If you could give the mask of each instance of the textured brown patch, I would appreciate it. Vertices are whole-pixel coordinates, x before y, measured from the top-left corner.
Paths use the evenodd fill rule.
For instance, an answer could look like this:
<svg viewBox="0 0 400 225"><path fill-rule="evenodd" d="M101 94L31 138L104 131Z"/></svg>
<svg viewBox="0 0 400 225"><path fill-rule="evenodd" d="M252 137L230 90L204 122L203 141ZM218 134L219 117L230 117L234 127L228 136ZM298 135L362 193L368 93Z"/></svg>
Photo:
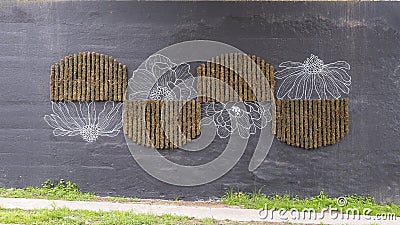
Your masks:
<svg viewBox="0 0 400 225"><path fill-rule="evenodd" d="M342 138L348 133L349 116L348 115L348 99L339 99L335 100L276 100L276 113L277 139L292 146L300 147L308 149L314 149L337 143Z"/></svg>
<svg viewBox="0 0 400 225"><path fill-rule="evenodd" d="M50 101L106 101L108 100L121 102L124 100L127 86L127 73L126 66L119 63L116 60L109 56L93 52L79 52L79 53L67 56L58 63L50 67Z"/></svg>
<svg viewBox="0 0 400 225"><path fill-rule="evenodd" d="M124 132L136 143L145 146L152 147L158 149L169 149L178 148L186 143L188 140L196 138L200 133L200 120L201 112L200 103L195 100L182 101L176 100L166 100L162 101L150 100L126 100L124 103L126 112L124 114Z"/></svg>
<svg viewBox="0 0 400 225"><path fill-rule="evenodd" d="M197 87L200 102L208 102L217 101L222 102L235 101L239 101L239 96L241 101L270 101L273 97L273 92L275 84L273 72L273 67L265 63L265 61L259 57L238 53L231 54L225 54L216 57L198 67L197 72L198 77L209 77L214 78L220 81L219 84L214 80L205 79L200 81ZM264 75L269 84L265 83L265 79L261 79L259 75ZM243 75L243 77L239 77L238 73ZM204 95L209 97L200 97Z"/></svg>

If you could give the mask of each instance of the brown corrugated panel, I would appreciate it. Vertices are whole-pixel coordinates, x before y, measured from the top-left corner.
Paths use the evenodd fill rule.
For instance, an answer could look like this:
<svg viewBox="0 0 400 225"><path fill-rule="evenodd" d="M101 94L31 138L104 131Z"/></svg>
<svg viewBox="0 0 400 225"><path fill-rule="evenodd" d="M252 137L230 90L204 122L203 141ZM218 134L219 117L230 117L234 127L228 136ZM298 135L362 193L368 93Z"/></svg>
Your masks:
<svg viewBox="0 0 400 225"><path fill-rule="evenodd" d="M53 101L54 101L55 98L54 97L55 81L55 67L53 64L50 68L50 100Z"/></svg>
<svg viewBox="0 0 400 225"><path fill-rule="evenodd" d="M335 100L330 100L331 114L331 138L332 144L335 144L337 140L336 139L336 113Z"/></svg>
<svg viewBox="0 0 400 225"><path fill-rule="evenodd" d="M282 121L281 105L282 101L280 100L276 100L276 126L277 130L276 135L279 141L280 139L281 141L281 119Z"/></svg>
<svg viewBox="0 0 400 225"><path fill-rule="evenodd" d="M295 106L294 101L289 101L290 105L290 142L293 147L296 144L295 139L295 129L296 131L295 124Z"/></svg>
<svg viewBox="0 0 400 225"><path fill-rule="evenodd" d="M144 134L145 132L145 145L148 147L152 147L151 136L151 131L152 133L151 126L151 119L150 121L151 113L151 103L148 101L143 101L144 103L143 102L145 112L142 112L142 121L145 121L145 126L143 126L143 129L145 129Z"/></svg>
<svg viewBox="0 0 400 225"><path fill-rule="evenodd" d="M96 76L95 69L96 57L95 52L92 52L91 55L91 70L90 79L90 99L91 101L95 101L96 91L95 86L96 88L95 82L96 84Z"/></svg>
<svg viewBox="0 0 400 225"><path fill-rule="evenodd" d="M294 111L295 117L295 143L297 147L300 147L300 105L300 101L296 100L294 102L293 100L295 107L295 113Z"/></svg>
<svg viewBox="0 0 400 225"><path fill-rule="evenodd" d="M95 75L94 73L95 79L95 100L98 101L100 100L100 57L99 53L96 53L95 56Z"/></svg>
<svg viewBox="0 0 400 225"><path fill-rule="evenodd" d="M172 101L138 100L128 100L124 102L124 123L123 121L124 131L133 141L138 144L159 149L170 149L177 148L185 144L187 140L195 138L200 134L199 126L201 109L200 111L200 104L197 100L181 101L176 100ZM181 135L179 130L182 130Z"/></svg>
<svg viewBox="0 0 400 225"><path fill-rule="evenodd" d="M109 100L114 101L124 101L127 84L126 66L117 63L117 61L105 55L93 52L80 52L77 54L72 54L65 57L57 64L50 67L50 101L103 101Z"/></svg>
<svg viewBox="0 0 400 225"><path fill-rule="evenodd" d="M67 101L69 100L68 96L69 96L68 90L69 76L69 59L67 55L64 59L64 73L63 88L63 92L64 100Z"/></svg>
<svg viewBox="0 0 400 225"><path fill-rule="evenodd" d="M314 149L335 143L345 136L348 130L348 99L339 99L335 100L276 100L276 111L277 139L290 145L310 149Z"/></svg>
<svg viewBox="0 0 400 225"><path fill-rule="evenodd" d="M312 100L313 104L313 136L313 148L317 148L318 146L318 105L317 100Z"/></svg>
<svg viewBox="0 0 400 225"><path fill-rule="evenodd" d="M77 83L77 95L76 97L77 101L81 101L82 89L82 57L83 57L82 53L78 53L77 70L77 77L78 75Z"/></svg>
<svg viewBox="0 0 400 225"><path fill-rule="evenodd" d="M68 85L68 100L71 100L73 95L72 82L72 71L73 73L72 57L70 54L68 57L68 77L67 81Z"/></svg>
<svg viewBox="0 0 400 225"><path fill-rule="evenodd" d="M199 102L216 101L224 102L233 101L239 101L239 97L243 101L260 101L271 100L271 90L274 86L273 73L273 67L265 63L265 61L259 57L238 53L233 53L229 54L224 54L211 59L211 63L208 62L200 66L205 71L199 70L197 72L199 76L203 74L206 76L219 80L219 84L217 84L212 80L210 85L206 82L202 85L197 85L198 92L200 95L203 93L211 96L211 98L199 98ZM262 75L266 78L270 88L266 87L265 79L261 79L260 75ZM242 73L243 77L238 76ZM234 72L238 71L238 74Z"/></svg>

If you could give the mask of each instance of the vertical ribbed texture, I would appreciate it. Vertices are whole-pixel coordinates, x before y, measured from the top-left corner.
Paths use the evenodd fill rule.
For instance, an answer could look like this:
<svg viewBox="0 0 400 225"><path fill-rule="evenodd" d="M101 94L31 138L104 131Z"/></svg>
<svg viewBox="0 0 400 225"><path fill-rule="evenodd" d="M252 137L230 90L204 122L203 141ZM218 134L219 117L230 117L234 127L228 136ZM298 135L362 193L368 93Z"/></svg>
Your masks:
<svg viewBox="0 0 400 225"><path fill-rule="evenodd" d="M221 55L220 58L220 62L219 60L220 65L219 70L219 78L220 80L218 90L219 88L219 93L220 101L224 102L225 100L225 90L224 85L225 79L224 60L224 55Z"/></svg>
<svg viewBox="0 0 400 225"><path fill-rule="evenodd" d="M95 70L95 63L96 57L94 52L92 52L91 55L91 61L90 84L90 98L88 98L92 101L95 101L95 86L96 81Z"/></svg>
<svg viewBox="0 0 400 225"><path fill-rule="evenodd" d="M77 82L77 95L76 97L77 101L81 101L82 89L82 57L83 57L82 53L80 53L78 54L78 58L77 67L78 65L77 72L77 77L78 75Z"/></svg>
<svg viewBox="0 0 400 225"><path fill-rule="evenodd" d="M304 123L304 100L299 100L296 102L299 102L299 118L298 116L299 122L299 137L300 147L305 148L305 144Z"/></svg>
<svg viewBox="0 0 400 225"><path fill-rule="evenodd" d="M67 80L67 100L71 100L73 95L72 82L72 74L73 70L72 59L73 59L71 55L70 55L65 59L68 61Z"/></svg>
<svg viewBox="0 0 400 225"><path fill-rule="evenodd" d="M59 101L64 101L64 60L61 60L60 63L60 67L59 84L58 88L59 94Z"/></svg>
<svg viewBox="0 0 400 225"><path fill-rule="evenodd" d="M206 95L211 97L202 97L198 99L201 102L219 101L220 102L239 101L239 97L243 101L267 101L271 100L275 82L274 80L273 69L270 65L266 64L264 60L259 57L238 53L232 53L230 54L224 54L211 59L211 62L207 62L199 67L197 71L198 76L208 77L216 79L220 81L218 85L215 81L204 81L197 85L197 90L200 95ZM260 79L260 75L262 75L267 79ZM238 74L242 74L243 77L239 77Z"/></svg>
<svg viewBox="0 0 400 225"><path fill-rule="evenodd" d="M326 102L327 101L323 100L321 102L321 107L322 113L321 117L322 121L322 146L327 146L327 113Z"/></svg>
<svg viewBox="0 0 400 225"><path fill-rule="evenodd" d="M128 100L124 102L124 116L123 127L124 133L128 135L134 142L141 145L158 149L169 149L178 148L186 143L188 140L196 138L200 133L200 116L201 112L200 103L195 100L182 101L174 100L157 101L153 100Z"/></svg>
<svg viewBox="0 0 400 225"><path fill-rule="evenodd" d="M295 129L295 146L300 147L300 114L300 101L291 101L294 103L295 107L294 111Z"/></svg>
<svg viewBox="0 0 400 225"><path fill-rule="evenodd" d="M86 72L86 96L85 101L91 101L91 88L92 84L91 69L91 53L89 52L87 52L87 58L86 67L87 65Z"/></svg>
<svg viewBox="0 0 400 225"><path fill-rule="evenodd" d="M59 99L59 93L60 77L60 68L59 64L56 64L55 67L55 73L54 77L55 75L54 87L50 87L51 91L54 91L53 99L50 100L54 101L58 101Z"/></svg>
<svg viewBox="0 0 400 225"><path fill-rule="evenodd" d="M308 116L309 111L308 110L308 105L309 101L305 100L302 100L303 102L304 117L302 118L304 122L304 148L308 149L309 148L309 135Z"/></svg>
<svg viewBox="0 0 400 225"><path fill-rule="evenodd" d="M290 139L290 144L294 146L295 144L295 113L295 102L293 101L289 101L290 103L290 134L291 132Z"/></svg>
<svg viewBox="0 0 400 225"><path fill-rule="evenodd" d="M145 129L144 134L145 132L145 144L147 147L151 147L153 146L151 140L151 127L152 129L151 122L151 102L145 101L144 100L142 104L145 106L145 112L143 113L141 118L143 123L146 125L141 128Z"/></svg>
<svg viewBox="0 0 400 225"><path fill-rule="evenodd" d="M288 115L287 116L286 104L286 100L282 100L281 103L282 101L281 108L282 112L281 123L281 131L282 129L281 134L282 142L286 142L287 127L286 123Z"/></svg>
<svg viewBox="0 0 400 225"><path fill-rule="evenodd" d="M53 64L50 68L50 100L53 101L54 101L55 97L54 99L55 79L55 67Z"/></svg>
<svg viewBox="0 0 400 225"><path fill-rule="evenodd" d="M250 98L248 98L248 83L249 81L248 76L249 78L248 69L248 56L246 55L242 55L243 63L243 79L242 83L243 89L243 96L242 100L245 101L250 101Z"/></svg>
<svg viewBox="0 0 400 225"><path fill-rule="evenodd" d="M86 91L87 81L86 77L87 73L86 71L87 67L87 53L85 52L83 53L82 62L82 70L81 74L82 78L81 83L81 92L80 101L86 101Z"/></svg>
<svg viewBox="0 0 400 225"><path fill-rule="evenodd" d="M97 52L95 55L95 70L94 74L95 80L95 100L98 101L100 100L100 56Z"/></svg>
<svg viewBox="0 0 400 225"><path fill-rule="evenodd" d="M331 116L331 138L332 144L335 144L336 142L336 113L335 102L334 100L330 100Z"/></svg>
<svg viewBox="0 0 400 225"><path fill-rule="evenodd" d="M105 101L109 100L114 101L124 101L127 85L127 75L126 66L119 63L114 59L105 55L93 52L80 52L80 53L67 56L61 60L59 64L56 64L50 67L50 101Z"/></svg>
<svg viewBox="0 0 400 225"><path fill-rule="evenodd" d="M77 87L78 89L78 58L77 54L74 54L73 57L73 76L72 80L73 84L73 94L72 99L76 99L77 101L78 92Z"/></svg>
<svg viewBox="0 0 400 225"><path fill-rule="evenodd" d="M111 57L109 57L108 68L108 99L110 100L114 100L113 91L113 85L115 77L113 68L114 70L113 58Z"/></svg>
<svg viewBox="0 0 400 225"><path fill-rule="evenodd" d="M65 63L66 70L64 70L65 74L65 76L68 78L64 81L66 81L64 88L64 92L65 100L71 100L72 98L72 58L70 55L65 58Z"/></svg>
<svg viewBox="0 0 400 225"><path fill-rule="evenodd" d="M290 145L309 149L313 149L337 143L342 138L348 133L348 125L349 121L348 112L348 99L339 99L335 100L276 100L276 120L277 131L276 133L277 139Z"/></svg>
<svg viewBox="0 0 400 225"><path fill-rule="evenodd" d="M130 121L132 125L129 128L129 132L127 133L131 134L128 136L131 137L135 142L140 143L140 142L138 139L138 131L139 127L138 123L138 119L140 116L140 114L134 112L138 112L138 106L139 106L138 102L129 102L128 106L129 105L130 105L129 110L131 110L131 112L127 113L131 116Z"/></svg>

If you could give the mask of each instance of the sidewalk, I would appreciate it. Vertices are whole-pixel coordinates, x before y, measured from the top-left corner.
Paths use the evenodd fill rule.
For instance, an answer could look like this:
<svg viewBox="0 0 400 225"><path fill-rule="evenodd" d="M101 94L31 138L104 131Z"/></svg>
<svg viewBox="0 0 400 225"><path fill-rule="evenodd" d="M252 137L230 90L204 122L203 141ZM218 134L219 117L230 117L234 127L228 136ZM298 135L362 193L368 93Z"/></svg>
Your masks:
<svg viewBox="0 0 400 225"><path fill-rule="evenodd" d="M235 207L217 207L197 206L158 204L151 204L143 202L135 203L94 202L82 201L49 200L37 199L9 198L0 198L0 207L5 208L17 208L26 210L41 209L52 209L54 205L58 208L63 206L73 210L112 211L130 211L136 213L141 213L158 215L167 214L192 217L199 219L208 218L212 218L218 220L245 221L284 222L289 223L322 224L347 224L362 225L371 224L394 225L399 224L400 218L398 217L393 220L382 220L377 217L355 216L350 215L348 220L347 215L339 214L336 220L327 215L325 216L316 212L316 219L309 219L307 214L307 218L285 219L279 216L278 211L273 212L269 210L261 212L261 214L264 218L260 217L260 210L250 209L243 209ZM289 212L287 212L288 218L293 218Z"/></svg>

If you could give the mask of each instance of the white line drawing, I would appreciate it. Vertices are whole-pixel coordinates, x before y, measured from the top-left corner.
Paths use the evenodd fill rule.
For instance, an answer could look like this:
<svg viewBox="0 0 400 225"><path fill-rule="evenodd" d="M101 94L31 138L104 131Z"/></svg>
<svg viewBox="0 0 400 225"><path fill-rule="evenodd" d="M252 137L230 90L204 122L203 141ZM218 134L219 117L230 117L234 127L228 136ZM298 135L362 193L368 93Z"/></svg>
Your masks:
<svg viewBox="0 0 400 225"><path fill-rule="evenodd" d="M231 103L211 102L206 104L205 102L206 106L202 108L201 117L202 115L201 124L204 125L208 125L214 122L214 124L217 129L217 133L220 138L226 138L237 130L238 133L241 137L246 139L250 137L251 134L255 134L257 129L263 129L272 118L268 107L267 109L263 106L256 102L241 102Z"/></svg>
<svg viewBox="0 0 400 225"><path fill-rule="evenodd" d="M340 91L346 94L349 94L349 87L351 84L351 78L346 70L350 70L350 64L344 61L338 61L328 64L324 64L323 60L319 59L318 56L311 54L311 57L307 58L303 63L299 62L285 61L278 66L285 69L275 72L275 77L278 79L284 79L283 83L281 84L277 93L277 98L282 100L285 96L290 99L310 99L314 90L316 91L319 99L328 99L327 93L335 99L337 99L341 97Z"/></svg>
<svg viewBox="0 0 400 225"><path fill-rule="evenodd" d="M187 165L172 161L159 151L149 151L148 147L135 143L129 135L125 135L126 142L133 158L140 167L148 174L156 179L169 184L179 186L196 186L206 184L216 180L224 175L232 169L239 161L247 149L248 143L251 139L243 138L239 135L238 126L242 120L240 116L249 118L250 108L246 108L246 112L241 113L238 109L244 109L239 105L246 103L238 102L234 110L230 110L233 116L236 120L231 123L231 119L225 126L230 125L229 135L226 139L226 145L220 147L224 148L222 152L215 158L203 164L195 165ZM152 76L155 70L151 64L161 61L159 68L163 68L167 70L174 67L170 59L174 62L185 63L207 62L213 57L229 53L246 54L239 49L235 47L225 43L209 40L194 40L177 43L166 47L156 52L158 59L154 56L151 63L146 61L142 63L138 68ZM252 131L258 130L252 142L257 142L248 168L251 172L256 170L260 165L264 163L274 139L272 130L275 120L269 117L274 115L275 103L272 98L269 102L256 102L265 108L266 112L268 108L271 111L265 113L264 120L257 121L253 120L248 122L250 125L245 127L249 134L245 131L243 136L247 137L251 135ZM218 135L214 118L218 117L209 112L210 124L206 125L201 124L201 133L199 137L182 146L181 150L186 151L200 151L213 144L213 140ZM127 88L127 95L129 100L138 99L148 99L150 90L157 79L144 76L136 76L137 81L130 79L129 88ZM263 80L263 83L269 84L267 77L263 75L263 71L259 68L255 62L248 57L246 62L250 62L257 70L256 74L259 80ZM230 68L247 82L246 74L234 68ZM226 109L231 109L234 102L223 104ZM254 113L254 119L257 119L257 108ZM225 111L221 118L227 119ZM257 126L264 129L257 130ZM198 140L202 143L195 144ZM166 72L162 71L159 73L163 74ZM271 90L269 85L267 91ZM164 89L159 91L163 93ZM271 121L266 123L262 121ZM210 96L201 95L207 97L212 97ZM203 122L207 120L203 118ZM251 126L252 122L255 126Z"/></svg>
<svg viewBox="0 0 400 225"><path fill-rule="evenodd" d="M133 72L133 77L129 79L129 85L128 85L132 92L129 96L130 99L140 99L163 100L187 100L197 98L197 92L193 86L194 77L190 72L190 65L186 63L176 64L171 61L168 57L160 54L156 54L149 57L138 69Z"/></svg>
<svg viewBox="0 0 400 225"><path fill-rule="evenodd" d="M68 101L65 102L52 102L52 106L53 114L45 115L44 119L50 127L54 128L53 132L54 136L75 136L80 135L84 141L86 141L90 143L96 141L101 136L114 137L118 135L123 124L122 121L122 114L120 110L123 104L121 103L116 104L112 101L105 102L103 109L98 115L96 112L95 102L79 102L79 109L74 102Z"/></svg>

